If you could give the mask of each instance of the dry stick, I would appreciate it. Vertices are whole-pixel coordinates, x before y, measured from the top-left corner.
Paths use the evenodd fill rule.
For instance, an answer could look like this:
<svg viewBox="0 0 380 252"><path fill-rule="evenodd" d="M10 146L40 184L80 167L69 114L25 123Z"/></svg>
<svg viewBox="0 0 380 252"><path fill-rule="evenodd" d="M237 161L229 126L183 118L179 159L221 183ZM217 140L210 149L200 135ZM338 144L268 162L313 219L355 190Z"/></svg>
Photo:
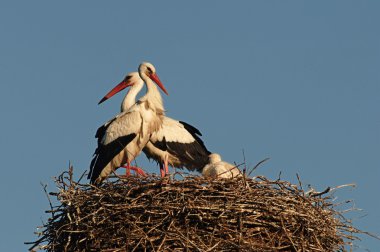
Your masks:
<svg viewBox="0 0 380 252"><path fill-rule="evenodd" d="M277 181L280 181L281 179L282 170L281 172L280 170Z"/></svg>
<svg viewBox="0 0 380 252"><path fill-rule="evenodd" d="M298 179L299 186L301 189L302 190L303 190L302 183L300 177L298 173L296 173L297 181Z"/></svg>
<svg viewBox="0 0 380 252"><path fill-rule="evenodd" d="M83 179L86 174L87 176L87 170L85 170L80 177L77 182L78 185L82 179Z"/></svg>
<svg viewBox="0 0 380 252"><path fill-rule="evenodd" d="M218 173L217 176L218 178L219 176L232 171L233 169L237 169L239 172L239 174L242 174L240 170L240 169L237 168L245 163L238 164L238 165L235 163L233 164L236 165L226 171L222 172L223 173Z"/></svg>
<svg viewBox="0 0 380 252"><path fill-rule="evenodd" d="M271 158L266 158L264 159L255 165L252 170L248 173L248 178L250 176L253 171L257 169L260 165L270 159Z"/></svg>
<svg viewBox="0 0 380 252"><path fill-rule="evenodd" d="M53 207L52 202L50 198L50 196L47 190L47 184L43 184L41 181L40 183L43 188L45 194L49 202L50 208L52 210L53 210ZM54 212L55 211L51 211L52 215L52 218L54 218Z"/></svg>
<svg viewBox="0 0 380 252"><path fill-rule="evenodd" d="M329 192L330 192L331 188L329 187L327 187L324 191L315 193L311 192L313 193L310 193L310 197L316 197L321 196Z"/></svg>
<svg viewBox="0 0 380 252"><path fill-rule="evenodd" d="M245 176L247 171L246 166L246 161L244 149L242 149L243 157L244 168L243 169L243 176Z"/></svg>
<svg viewBox="0 0 380 252"><path fill-rule="evenodd" d="M215 249L224 251L239 248L244 251L251 243L259 250L274 250L292 248L319 251L330 251L346 244L343 239L357 239L350 235L340 235L347 232L360 233L357 229L353 229L351 223L343 222L341 217L337 216L328 197L305 197L300 187L285 181L273 181L261 176L252 179L216 180L212 181L201 177L185 177L180 180L172 180L162 188L161 179L151 176L144 178L133 177L123 180L106 182L100 187L78 184L68 172L58 177L56 181L60 192L54 195L62 204L51 210L61 209L57 217L44 224L46 239L34 242L36 246L44 246L47 252L67 249L73 251L90 249L103 250L113 247L115 251L123 251L122 247L126 249L125 238L129 233L128 248L138 250L148 249L169 251L185 246L192 250L206 251ZM306 233L312 232L328 239L319 241ZM236 221L240 215L240 226ZM165 210L169 214L162 214ZM40 244L47 241L46 245Z"/></svg>

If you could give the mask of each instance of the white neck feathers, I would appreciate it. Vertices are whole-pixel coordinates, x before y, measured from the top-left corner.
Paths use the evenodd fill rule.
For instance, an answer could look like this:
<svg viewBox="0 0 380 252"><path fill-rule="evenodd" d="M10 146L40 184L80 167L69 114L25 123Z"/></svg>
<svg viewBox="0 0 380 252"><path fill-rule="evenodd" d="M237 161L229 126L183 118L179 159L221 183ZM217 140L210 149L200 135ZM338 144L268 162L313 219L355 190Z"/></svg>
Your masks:
<svg viewBox="0 0 380 252"><path fill-rule="evenodd" d="M143 72L139 71L140 76L144 82L145 82L147 87L147 91L145 95L139 100L144 101L148 101L150 106L153 110L159 110L163 113L164 112L164 108L162 98L160 93L155 83Z"/></svg>
<svg viewBox="0 0 380 252"><path fill-rule="evenodd" d="M141 79L133 85L128 91L122 102L121 107L121 112L127 111L130 108L136 103L136 97L139 92L140 92L144 85L143 79L142 81Z"/></svg>

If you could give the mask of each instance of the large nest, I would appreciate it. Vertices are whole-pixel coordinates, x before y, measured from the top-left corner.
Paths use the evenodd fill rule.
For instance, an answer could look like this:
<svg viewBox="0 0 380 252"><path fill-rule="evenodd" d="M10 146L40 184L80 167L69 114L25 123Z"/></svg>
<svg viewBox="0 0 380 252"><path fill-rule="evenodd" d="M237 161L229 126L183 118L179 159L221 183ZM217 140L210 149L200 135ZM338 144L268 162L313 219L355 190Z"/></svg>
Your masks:
<svg viewBox="0 0 380 252"><path fill-rule="evenodd" d="M108 181L97 187L73 181L71 170L55 179L60 192L49 193L58 199L58 205L51 204L51 216L41 229L40 239L32 243L34 248L39 248L48 251L345 251L347 245L357 238L352 234L361 233L336 210L327 191L320 193L305 193L301 185L294 185L281 180L272 181L263 177L241 178L230 180L212 180L197 176L177 177L163 180L152 175L145 178L133 177Z"/></svg>

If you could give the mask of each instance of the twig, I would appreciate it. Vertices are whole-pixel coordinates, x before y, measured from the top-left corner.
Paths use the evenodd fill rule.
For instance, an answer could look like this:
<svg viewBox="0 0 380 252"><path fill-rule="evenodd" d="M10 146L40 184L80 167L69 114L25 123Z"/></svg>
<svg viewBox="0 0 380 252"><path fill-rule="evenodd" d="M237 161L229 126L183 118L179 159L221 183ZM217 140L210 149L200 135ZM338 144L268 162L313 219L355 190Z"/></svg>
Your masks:
<svg viewBox="0 0 380 252"><path fill-rule="evenodd" d="M300 176L297 173L298 185L279 179L274 181L262 176L251 178L243 176L232 179L210 179L177 172L169 179L164 181L158 176L137 177L133 176L121 179L106 180L100 187L79 183L84 175L80 177L78 182L73 179L73 170L71 165L69 170L56 178L57 192L47 193L47 187L43 186L46 195L56 198L60 205L54 206L49 198L51 218L43 224L42 231L37 233L42 236L34 242L25 243L44 249L48 252L59 251L180 251L278 251L282 250L303 251L344 251L345 245L357 240L356 234L368 234L353 227L352 222L344 217L344 211L334 210L338 206L331 197L332 189L328 188L321 192L304 193ZM265 159L256 165L254 169L267 160Z"/></svg>
<svg viewBox="0 0 380 252"><path fill-rule="evenodd" d="M256 170L260 165L270 159L271 158L266 158L264 159L255 165L252 170L248 173L248 176L250 176L252 172Z"/></svg>

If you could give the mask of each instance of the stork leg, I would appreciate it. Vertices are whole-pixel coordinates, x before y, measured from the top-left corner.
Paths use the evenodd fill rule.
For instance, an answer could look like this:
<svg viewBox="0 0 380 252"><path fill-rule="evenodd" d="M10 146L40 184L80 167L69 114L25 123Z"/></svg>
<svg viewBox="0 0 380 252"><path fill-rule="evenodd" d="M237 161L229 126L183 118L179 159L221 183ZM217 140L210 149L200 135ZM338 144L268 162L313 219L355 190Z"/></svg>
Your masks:
<svg viewBox="0 0 380 252"><path fill-rule="evenodd" d="M131 175L130 172L131 170L135 171L136 174L146 177L147 176L146 174L141 168L133 166L130 165L130 162L127 162L127 165L123 166L123 168L126 168L126 177L129 177Z"/></svg>
<svg viewBox="0 0 380 252"><path fill-rule="evenodd" d="M165 173L164 164L162 163L160 163L160 172L161 178L165 177Z"/></svg>
<svg viewBox="0 0 380 252"><path fill-rule="evenodd" d="M166 155L164 160L165 174L166 175L170 174L169 173L168 162L168 156Z"/></svg>
<svg viewBox="0 0 380 252"><path fill-rule="evenodd" d="M168 156L165 156L164 161L163 163L160 163L160 172L161 178L165 177L168 173L169 175L168 162Z"/></svg>
<svg viewBox="0 0 380 252"><path fill-rule="evenodd" d="M126 167L124 166L126 169L126 175L124 176L129 177L131 174L130 163L128 162Z"/></svg>

